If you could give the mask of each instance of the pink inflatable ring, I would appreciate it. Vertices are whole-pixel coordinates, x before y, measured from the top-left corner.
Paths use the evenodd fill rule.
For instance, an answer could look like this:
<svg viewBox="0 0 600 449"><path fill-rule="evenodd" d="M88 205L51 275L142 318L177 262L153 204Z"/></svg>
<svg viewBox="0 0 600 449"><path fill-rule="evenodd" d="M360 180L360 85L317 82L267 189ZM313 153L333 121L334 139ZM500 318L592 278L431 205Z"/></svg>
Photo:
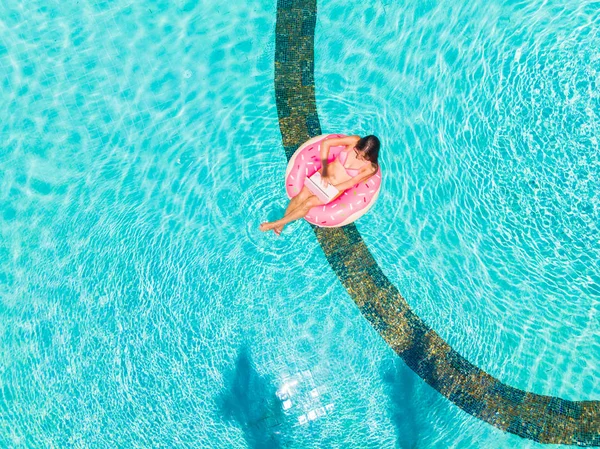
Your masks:
<svg viewBox="0 0 600 449"><path fill-rule="evenodd" d="M347 190L337 198L329 203L311 208L304 218L310 223L322 227L339 227L353 222L363 215L371 208L378 196L381 184L381 168L379 168L375 175ZM321 163L319 155L321 142L327 138L334 138L347 137L342 134L330 134L315 137L302 144L293 155L288 164L285 179L286 192L289 198L296 196L304 186L304 178L309 177L321 168ZM332 162L346 146L330 147L328 161Z"/></svg>

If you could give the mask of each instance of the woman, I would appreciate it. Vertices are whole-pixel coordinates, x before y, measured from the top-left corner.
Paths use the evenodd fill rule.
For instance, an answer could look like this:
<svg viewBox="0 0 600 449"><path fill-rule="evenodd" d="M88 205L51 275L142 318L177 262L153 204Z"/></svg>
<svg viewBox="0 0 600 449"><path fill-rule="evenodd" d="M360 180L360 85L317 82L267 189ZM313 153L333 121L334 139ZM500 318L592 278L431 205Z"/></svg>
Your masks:
<svg viewBox="0 0 600 449"><path fill-rule="evenodd" d="M272 230L279 236L286 224L305 216L312 207L329 203L341 195L348 189L361 182L365 181L376 173L378 169L378 157L380 146L380 141L375 135L369 135L363 138L355 135L342 138L325 139L321 144L320 156L322 164L320 172L325 186L329 183L338 189L339 193L328 202L324 203L305 185L299 193L290 200L283 218L272 222L263 222L259 228L262 232ZM346 146L331 163L327 163L330 146Z"/></svg>

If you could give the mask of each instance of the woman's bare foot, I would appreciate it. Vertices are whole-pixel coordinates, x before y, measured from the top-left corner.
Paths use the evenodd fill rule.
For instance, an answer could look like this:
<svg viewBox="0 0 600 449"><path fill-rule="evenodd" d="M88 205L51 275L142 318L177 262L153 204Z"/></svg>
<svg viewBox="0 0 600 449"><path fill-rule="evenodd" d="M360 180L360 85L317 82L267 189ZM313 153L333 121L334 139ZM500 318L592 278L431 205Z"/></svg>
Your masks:
<svg viewBox="0 0 600 449"><path fill-rule="evenodd" d="M274 233L278 236L280 235L285 225L280 225L282 226L279 226L273 229Z"/></svg>
<svg viewBox="0 0 600 449"><path fill-rule="evenodd" d="M272 223L274 222L263 222L259 227L260 230L264 232L267 231L272 230L277 226Z"/></svg>

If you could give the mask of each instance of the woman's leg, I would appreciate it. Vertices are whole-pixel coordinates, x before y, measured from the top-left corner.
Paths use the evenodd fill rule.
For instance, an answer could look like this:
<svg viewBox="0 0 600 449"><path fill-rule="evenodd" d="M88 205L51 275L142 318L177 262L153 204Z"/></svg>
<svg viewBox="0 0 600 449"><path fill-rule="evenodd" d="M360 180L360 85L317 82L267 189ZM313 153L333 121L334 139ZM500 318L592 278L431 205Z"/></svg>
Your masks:
<svg viewBox="0 0 600 449"><path fill-rule="evenodd" d="M303 186L302 190L295 196L291 199L284 213L284 217L293 211L298 207L311 196L313 195L311 191L305 186ZM284 225L280 225L272 230L278 235L283 231Z"/></svg>
<svg viewBox="0 0 600 449"><path fill-rule="evenodd" d="M266 222L261 224L259 229L262 231L266 231L271 230L284 225L292 221L296 220L305 216L311 208L319 205L323 204L317 197L313 195L292 211L281 219L271 222Z"/></svg>

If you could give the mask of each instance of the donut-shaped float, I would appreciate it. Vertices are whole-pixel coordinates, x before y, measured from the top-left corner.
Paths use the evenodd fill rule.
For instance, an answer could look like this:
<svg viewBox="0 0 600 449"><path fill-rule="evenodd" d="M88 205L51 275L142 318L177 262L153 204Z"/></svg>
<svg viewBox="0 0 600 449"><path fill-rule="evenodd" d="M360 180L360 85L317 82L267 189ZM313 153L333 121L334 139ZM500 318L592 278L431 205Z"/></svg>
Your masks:
<svg viewBox="0 0 600 449"><path fill-rule="evenodd" d="M336 199L326 204L313 207L304 218L310 223L322 227L339 227L353 222L362 216L371 208L378 196L381 184L381 168L379 168L375 175L347 190ZM321 142L326 139L346 137L342 134L324 134L313 138L302 144L292 156L288 164L285 177L286 192L289 198L296 196L303 188L305 178L311 176L317 171L321 169L320 152ZM328 162L332 162L345 147L341 146L330 147Z"/></svg>

